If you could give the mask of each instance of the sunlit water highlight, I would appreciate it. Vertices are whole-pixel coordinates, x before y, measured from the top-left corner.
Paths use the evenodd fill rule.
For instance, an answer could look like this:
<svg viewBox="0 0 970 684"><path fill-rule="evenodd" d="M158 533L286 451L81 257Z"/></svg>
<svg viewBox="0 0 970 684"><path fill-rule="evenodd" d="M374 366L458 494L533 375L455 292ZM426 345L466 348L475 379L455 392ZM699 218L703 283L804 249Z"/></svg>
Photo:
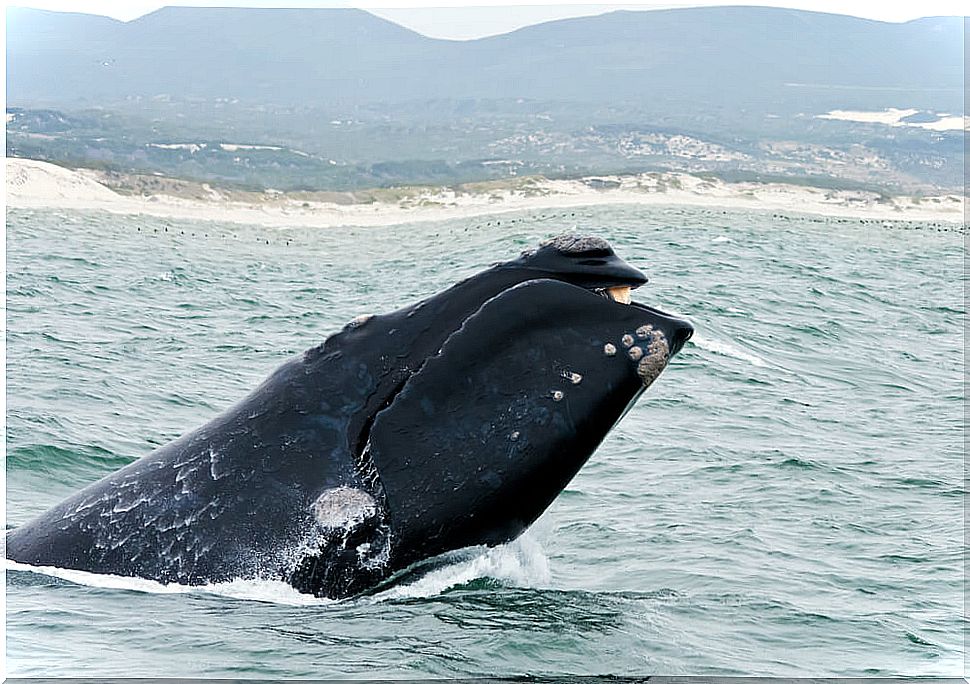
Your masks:
<svg viewBox="0 0 970 684"><path fill-rule="evenodd" d="M314 677L440 677L494 674L570 674L954 675L963 672L963 366L964 286L962 234L926 224L871 225L855 221L674 208L596 208L376 229L286 230L56 211L9 211L7 218L7 519L17 526L72 492L203 422L247 392L288 356L316 344L359 313L387 311L427 295L558 232L575 228L602 235L652 279L634 298L690 318L699 332L527 536L503 548L471 550L371 596L335 603L301 595L279 582L246 582L191 588L59 570L7 566L7 671L18 676Z"/></svg>

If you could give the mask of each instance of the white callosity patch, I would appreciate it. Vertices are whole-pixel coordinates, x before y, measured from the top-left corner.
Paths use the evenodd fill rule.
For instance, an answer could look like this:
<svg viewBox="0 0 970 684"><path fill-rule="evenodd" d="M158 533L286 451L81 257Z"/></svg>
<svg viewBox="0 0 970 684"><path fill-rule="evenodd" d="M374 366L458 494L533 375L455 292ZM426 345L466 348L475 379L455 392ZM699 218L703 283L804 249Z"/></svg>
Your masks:
<svg viewBox="0 0 970 684"><path fill-rule="evenodd" d="M561 252L569 254L577 254L597 250L607 250L611 249L609 243L604 239L593 236L581 236L573 234L563 234L540 243L540 247L551 246Z"/></svg>
<svg viewBox="0 0 970 684"><path fill-rule="evenodd" d="M636 371L645 387L649 387L656 379L667 365L670 355L669 345L663 332L654 328L648 324L636 328L636 337L643 341L634 346L635 339L632 334L624 334L621 338L621 344L627 348L627 354L630 359L637 363ZM607 356L616 356L617 347L611 343L605 343L604 352Z"/></svg>
<svg viewBox="0 0 970 684"><path fill-rule="evenodd" d="M369 518L376 516L378 512L378 505L374 498L363 490L344 486L327 490L317 498L311 506L311 511L317 524L324 529L348 529L360 524Z"/></svg>
<svg viewBox="0 0 970 684"><path fill-rule="evenodd" d="M306 556L318 556L325 562L342 562L345 551L352 551L357 567L372 570L386 566L390 556L390 531L383 519L383 511L376 499L365 491L354 487L340 486L323 492L311 505L310 511L317 528L309 531L302 543L290 553L291 567L296 567Z"/></svg>
<svg viewBox="0 0 970 684"><path fill-rule="evenodd" d="M562 377L570 382L571 384L576 385L580 384L583 378L581 374L567 370L562 371Z"/></svg>
<svg viewBox="0 0 970 684"><path fill-rule="evenodd" d="M637 372L645 388L649 387L656 379L667 365L669 358L669 345L663 332L652 329L649 333L650 340L645 353L639 360L637 366Z"/></svg>

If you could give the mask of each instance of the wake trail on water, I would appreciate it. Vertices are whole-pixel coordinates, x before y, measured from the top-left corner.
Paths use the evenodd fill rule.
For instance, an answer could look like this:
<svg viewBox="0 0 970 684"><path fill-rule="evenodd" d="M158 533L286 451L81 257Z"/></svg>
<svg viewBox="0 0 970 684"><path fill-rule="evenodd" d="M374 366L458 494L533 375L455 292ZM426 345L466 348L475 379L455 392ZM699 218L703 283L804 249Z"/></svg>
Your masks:
<svg viewBox="0 0 970 684"><path fill-rule="evenodd" d="M740 347L725 341L706 337L698 332L695 325L695 331L688 342L700 349L744 361L756 367L766 367L770 364L761 357ZM690 322L690 317L668 306L665 311L670 315Z"/></svg>
<svg viewBox="0 0 970 684"><path fill-rule="evenodd" d="M709 338L699 335L695 332L690 341L693 345L706 351L744 361L756 367L767 367L769 363L757 355L725 341Z"/></svg>
<svg viewBox="0 0 970 684"><path fill-rule="evenodd" d="M530 587L548 584L550 576L548 560L537 541L524 537L499 547L475 549L478 553L472 557L433 570L413 581L392 586L363 600L376 603L395 599L428 598L479 579L490 578L511 586ZM35 566L6 559L6 570L41 574L88 587L154 594L188 594L209 595L290 606L323 606L346 602L302 593L282 580L257 579L238 579L224 582L201 585L166 584L149 579L97 573L49 566Z"/></svg>

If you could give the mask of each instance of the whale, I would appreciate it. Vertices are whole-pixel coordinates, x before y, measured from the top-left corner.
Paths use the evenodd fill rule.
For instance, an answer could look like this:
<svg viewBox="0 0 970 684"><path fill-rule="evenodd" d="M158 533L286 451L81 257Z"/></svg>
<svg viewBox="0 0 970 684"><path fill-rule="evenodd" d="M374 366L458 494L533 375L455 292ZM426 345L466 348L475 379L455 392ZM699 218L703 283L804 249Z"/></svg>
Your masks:
<svg viewBox="0 0 970 684"><path fill-rule="evenodd" d="M202 425L83 488L45 512L6 533L6 556L17 563L150 579L167 584L203 585L239 579L275 579L318 597L341 599L373 590L416 565L464 548L501 545L521 535L554 501L643 392L655 381L694 332L689 322L633 300L631 293L648 282L643 273L619 257L604 238L569 234L549 239L423 300L386 314L358 316L329 338L282 364L247 396Z"/></svg>

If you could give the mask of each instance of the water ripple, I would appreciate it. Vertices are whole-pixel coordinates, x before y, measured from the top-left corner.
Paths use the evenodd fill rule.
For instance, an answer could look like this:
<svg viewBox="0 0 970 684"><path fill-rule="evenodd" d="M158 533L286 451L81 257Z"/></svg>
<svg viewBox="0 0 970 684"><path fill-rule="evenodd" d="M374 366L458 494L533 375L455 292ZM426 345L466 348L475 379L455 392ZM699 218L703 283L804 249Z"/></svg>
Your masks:
<svg viewBox="0 0 970 684"><path fill-rule="evenodd" d="M666 207L597 207L382 229L288 230L61 211L7 212L7 515L17 525L75 490L219 413L252 388L289 355L318 344L357 314L387 311L439 290L556 232L591 225L651 279L635 298L691 318L698 333L524 539L501 549L479 549L405 578L370 597L327 603L275 583L241 582L210 588L150 587L7 568L7 672L18 676L323 677L407 678L582 674L667 674L800 676L957 675L963 670L963 437L964 249L960 236L898 221L887 227L837 219Z"/></svg>

